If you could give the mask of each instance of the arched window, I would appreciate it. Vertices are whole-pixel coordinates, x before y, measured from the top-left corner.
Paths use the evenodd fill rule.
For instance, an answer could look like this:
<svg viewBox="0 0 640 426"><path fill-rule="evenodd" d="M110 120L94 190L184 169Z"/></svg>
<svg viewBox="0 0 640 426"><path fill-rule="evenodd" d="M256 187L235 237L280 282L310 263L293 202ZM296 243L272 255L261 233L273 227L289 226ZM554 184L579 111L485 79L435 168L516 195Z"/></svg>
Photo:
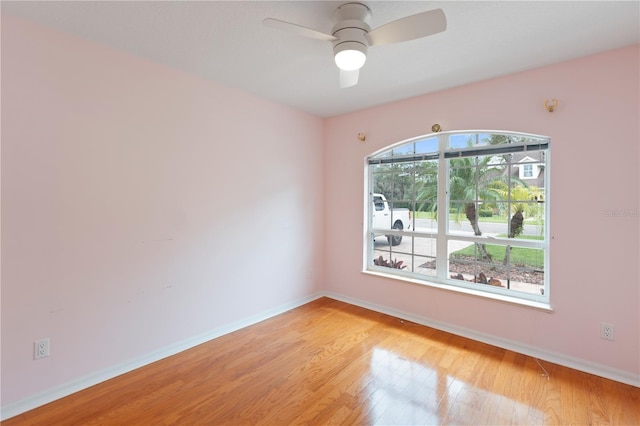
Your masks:
<svg viewBox="0 0 640 426"><path fill-rule="evenodd" d="M521 133L494 131L457 131L432 134L415 138L392 145L369 156L366 163L368 177L366 187L368 194L365 271L417 282L492 297L548 307L549 299L548 258L549 228L548 197L549 169L548 165L550 141L548 137ZM522 176L525 165L536 172Z"/></svg>

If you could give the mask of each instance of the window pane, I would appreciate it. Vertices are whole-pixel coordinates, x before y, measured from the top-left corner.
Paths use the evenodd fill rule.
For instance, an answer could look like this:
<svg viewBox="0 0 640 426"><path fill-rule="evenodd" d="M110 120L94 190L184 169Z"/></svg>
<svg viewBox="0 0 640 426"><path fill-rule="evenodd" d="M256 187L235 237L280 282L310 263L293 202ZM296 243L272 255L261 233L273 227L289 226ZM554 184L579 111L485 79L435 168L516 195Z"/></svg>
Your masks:
<svg viewBox="0 0 640 426"><path fill-rule="evenodd" d="M385 168L376 164L372 178L372 189L373 193L383 194L387 199L392 207L405 207L409 208L410 201L415 200L417 188L416 183L416 171L415 163L406 163L394 164Z"/></svg>
<svg viewBox="0 0 640 426"><path fill-rule="evenodd" d="M537 203L530 208L530 203L526 202L515 202L511 203L503 201L492 203L493 208L480 210L479 226L485 236L493 236L503 238L528 239L533 239L533 237L543 238L543 218L538 215L530 216L529 211L534 211L537 207Z"/></svg>
<svg viewBox="0 0 640 426"><path fill-rule="evenodd" d="M411 255L405 251L412 245L408 241L410 238L403 236L400 244L393 246L390 242L388 236L381 235L374 237L373 251L373 255L371 260L373 265L406 271L408 265L411 261Z"/></svg>
<svg viewBox="0 0 640 426"><path fill-rule="evenodd" d="M370 169L371 173L374 174L390 172L392 168L392 165L388 164L376 164L368 166L370 167Z"/></svg>
<svg viewBox="0 0 640 426"><path fill-rule="evenodd" d="M505 187L499 191L500 201L491 202L485 205L493 210L492 222L499 223L507 226L499 229L499 237L518 238L528 236L543 236L544 232L544 197L543 190L535 186L524 186L521 182L512 181L510 187ZM483 217L492 214L486 211L481 212L481 222Z"/></svg>
<svg viewBox="0 0 640 426"><path fill-rule="evenodd" d="M498 137L499 135L492 135L477 133L471 134L454 134L449 137L449 148L456 149L474 147L500 143L505 143L506 139Z"/></svg>
<svg viewBox="0 0 640 426"><path fill-rule="evenodd" d="M506 135L502 137L508 137L511 141L513 143L518 143L535 144L540 143L540 144L549 142L548 141L548 139L543 137L539 137L523 135Z"/></svg>
<svg viewBox="0 0 640 426"><path fill-rule="evenodd" d="M549 141L544 138L523 135L505 134L470 133L469 133L467 134L454 134L449 136L449 140L448 147L451 149L456 149L485 146L496 146L517 143L525 143L530 144L545 143Z"/></svg>
<svg viewBox="0 0 640 426"><path fill-rule="evenodd" d="M418 154L436 152L438 152L439 145L438 144L438 138L434 137L428 139L420 140L415 142L415 153Z"/></svg>
<svg viewBox="0 0 640 426"><path fill-rule="evenodd" d="M415 169L416 177L415 189L416 191L416 205L415 210L422 212L431 213L423 216L433 218L435 212L436 212L438 192L438 164L437 160L432 160L430 161L423 161L417 164Z"/></svg>
<svg viewBox="0 0 640 426"><path fill-rule="evenodd" d="M417 189L416 184L416 171L415 162L398 164L394 170L393 181L393 192L389 195L393 208L412 208L412 202L416 197L416 193Z"/></svg>
<svg viewBox="0 0 640 426"><path fill-rule="evenodd" d="M436 238L403 236L401 243L396 246L390 246L386 238L381 236L376 238L374 245L373 256L372 260L374 265L402 271L410 273L433 277L436 276L435 262L436 256Z"/></svg>
<svg viewBox="0 0 640 426"><path fill-rule="evenodd" d="M544 286L544 250L493 244L472 243L454 240L450 240L448 245L449 251L449 278L457 280L462 280L466 282L499 287L515 291L538 295L542 294Z"/></svg>
<svg viewBox="0 0 640 426"><path fill-rule="evenodd" d="M371 158L384 158L391 157L392 154L392 150L386 150L370 157Z"/></svg>
<svg viewBox="0 0 640 426"><path fill-rule="evenodd" d="M385 195L385 197L393 192L393 182L394 176L392 170L390 166L384 166L387 170L383 171L383 166L374 166L377 170L371 175L371 189L373 193L377 194L381 194Z"/></svg>
<svg viewBox="0 0 640 426"><path fill-rule="evenodd" d="M448 189L450 201L472 201L477 200L478 194L477 180L478 176L477 157L467 157L465 158L449 160L449 187Z"/></svg>
<svg viewBox="0 0 640 426"><path fill-rule="evenodd" d="M402 145L397 147L393 149L392 154L393 156L397 156L413 154L414 152L414 146L413 142L408 144Z"/></svg>
<svg viewBox="0 0 640 426"><path fill-rule="evenodd" d="M475 235L490 235L488 232L487 225L481 222L479 216L481 211L485 211L480 209L481 203L477 202L458 202L450 202L449 227L449 231L451 234L472 236ZM490 230L495 231L499 229L499 225L490 227ZM501 226L506 230L506 225Z"/></svg>
<svg viewBox="0 0 640 426"><path fill-rule="evenodd" d="M475 277L478 277L482 271L481 258L479 251L479 245L467 241L449 240L448 245L449 267L448 276L453 279L469 282L475 282Z"/></svg>
<svg viewBox="0 0 640 426"><path fill-rule="evenodd" d="M544 276L545 272L544 257L544 249L510 247L509 262L511 266L509 280L509 289L516 291L539 295L543 294L544 288Z"/></svg>
<svg viewBox="0 0 640 426"><path fill-rule="evenodd" d="M418 274L429 276L436 276L436 238L427 238L415 237L413 238L415 258L414 259L414 272Z"/></svg>

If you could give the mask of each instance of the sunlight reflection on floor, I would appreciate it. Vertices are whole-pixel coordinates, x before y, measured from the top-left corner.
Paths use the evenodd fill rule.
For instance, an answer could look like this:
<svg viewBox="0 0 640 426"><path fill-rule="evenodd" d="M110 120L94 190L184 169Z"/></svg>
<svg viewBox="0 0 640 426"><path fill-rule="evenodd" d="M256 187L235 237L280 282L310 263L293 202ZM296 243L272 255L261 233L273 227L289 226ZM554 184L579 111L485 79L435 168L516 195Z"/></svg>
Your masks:
<svg viewBox="0 0 640 426"><path fill-rule="evenodd" d="M407 424L411 425L453 423L474 424L491 422L501 424L523 421L528 424L544 422L544 414L540 412L532 412L528 404L524 404L499 394L493 394L450 376L445 368L432 367L413 361L381 348L374 348L370 362L369 399L369 419L375 424ZM494 407L491 418L483 418L481 413L486 412L487 407Z"/></svg>

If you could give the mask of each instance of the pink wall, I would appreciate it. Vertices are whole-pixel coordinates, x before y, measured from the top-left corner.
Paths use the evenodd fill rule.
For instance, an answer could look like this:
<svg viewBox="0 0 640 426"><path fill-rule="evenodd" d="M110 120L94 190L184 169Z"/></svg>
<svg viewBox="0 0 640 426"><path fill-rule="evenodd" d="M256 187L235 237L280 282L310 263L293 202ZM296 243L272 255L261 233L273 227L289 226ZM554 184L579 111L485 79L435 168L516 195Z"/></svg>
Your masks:
<svg viewBox="0 0 640 426"><path fill-rule="evenodd" d="M327 290L368 303L445 324L607 367L640 379L640 275L638 269L640 228L637 213L619 217L607 217L605 210L639 211L639 116L639 46L623 49L406 100L327 120L325 157ZM444 130L484 129L511 130L551 136L551 262L550 269L552 313L360 273L362 268L364 159L368 154L397 141L429 133L433 123L439 123ZM599 338L601 321L615 324L615 342ZM543 108L544 100L556 97L561 103L553 114ZM358 133L365 133L367 138L364 143L355 138Z"/></svg>
<svg viewBox="0 0 640 426"><path fill-rule="evenodd" d="M3 406L222 326L317 294L323 281L323 182L322 119L137 58L2 14L2 402ZM50 336L52 356L33 362L33 341Z"/></svg>

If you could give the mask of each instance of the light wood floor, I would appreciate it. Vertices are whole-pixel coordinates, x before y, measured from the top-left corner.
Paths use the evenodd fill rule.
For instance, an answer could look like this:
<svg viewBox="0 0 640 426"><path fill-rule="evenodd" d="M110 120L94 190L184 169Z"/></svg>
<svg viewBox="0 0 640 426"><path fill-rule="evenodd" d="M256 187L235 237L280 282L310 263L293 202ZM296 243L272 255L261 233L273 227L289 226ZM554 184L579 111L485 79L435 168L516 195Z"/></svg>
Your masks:
<svg viewBox="0 0 640 426"><path fill-rule="evenodd" d="M535 359L326 298L322 298L269 320L233 333L3 422L2 426L25 425L182 425L397 424L515 424L640 425L640 389Z"/></svg>

